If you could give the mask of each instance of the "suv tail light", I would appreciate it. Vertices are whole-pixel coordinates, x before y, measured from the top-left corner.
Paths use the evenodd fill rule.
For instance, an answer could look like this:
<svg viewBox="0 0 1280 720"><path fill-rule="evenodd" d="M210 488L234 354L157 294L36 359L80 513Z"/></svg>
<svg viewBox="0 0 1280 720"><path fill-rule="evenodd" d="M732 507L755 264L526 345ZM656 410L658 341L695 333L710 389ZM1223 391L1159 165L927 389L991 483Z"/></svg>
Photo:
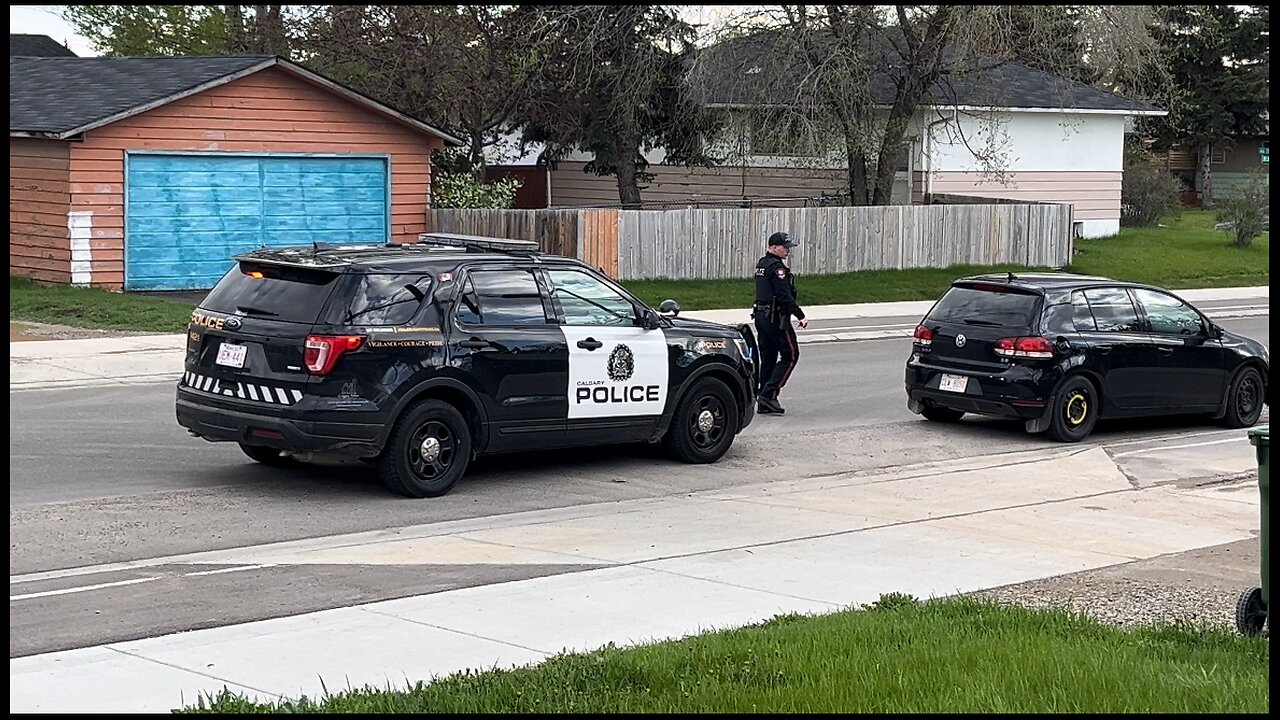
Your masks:
<svg viewBox="0 0 1280 720"><path fill-rule="evenodd" d="M320 335L309 335L305 342L304 360L308 371L315 375L327 375L333 368L340 357L345 353L359 349L364 344L365 336L361 335L340 335L336 336Z"/></svg>
<svg viewBox="0 0 1280 720"><path fill-rule="evenodd" d="M926 348L931 347L932 340L934 336L934 332L923 324L916 326L913 334L914 342L918 345Z"/></svg>
<svg viewBox="0 0 1280 720"><path fill-rule="evenodd" d="M1004 357L1025 358L1052 358L1054 353L1054 347L1048 339L1041 337L1017 337L1013 338L1002 338L997 341L995 347L996 354Z"/></svg>

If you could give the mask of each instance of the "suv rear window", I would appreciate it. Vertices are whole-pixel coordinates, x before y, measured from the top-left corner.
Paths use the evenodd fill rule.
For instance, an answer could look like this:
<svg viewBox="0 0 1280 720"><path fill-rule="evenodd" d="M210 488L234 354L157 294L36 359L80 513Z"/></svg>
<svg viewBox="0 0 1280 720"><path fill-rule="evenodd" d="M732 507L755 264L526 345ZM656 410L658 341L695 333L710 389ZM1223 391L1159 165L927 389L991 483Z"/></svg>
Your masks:
<svg viewBox="0 0 1280 720"><path fill-rule="evenodd" d="M313 269L242 262L224 277L206 297L199 307L207 310L223 313L235 313L239 311L246 315L264 317L279 321L311 324L316 321L340 276L333 272Z"/></svg>
<svg viewBox="0 0 1280 720"><path fill-rule="evenodd" d="M930 320L948 323L966 323L1029 328L1038 310L1041 296L1009 289L1000 285L970 287L954 286L948 290L928 315Z"/></svg>

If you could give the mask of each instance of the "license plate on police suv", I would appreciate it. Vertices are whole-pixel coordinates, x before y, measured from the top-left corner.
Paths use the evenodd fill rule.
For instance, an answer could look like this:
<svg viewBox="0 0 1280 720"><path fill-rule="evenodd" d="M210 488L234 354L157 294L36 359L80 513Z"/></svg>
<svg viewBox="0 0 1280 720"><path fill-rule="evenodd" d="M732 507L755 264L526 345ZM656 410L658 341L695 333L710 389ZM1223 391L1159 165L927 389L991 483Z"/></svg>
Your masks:
<svg viewBox="0 0 1280 720"><path fill-rule="evenodd" d="M968 377L947 374L943 374L940 379L939 384L939 390L943 391L963 393L967 390Z"/></svg>
<svg viewBox="0 0 1280 720"><path fill-rule="evenodd" d="M231 343L224 342L220 345L216 359L216 364L235 368L243 368L244 366L247 353L247 346Z"/></svg>

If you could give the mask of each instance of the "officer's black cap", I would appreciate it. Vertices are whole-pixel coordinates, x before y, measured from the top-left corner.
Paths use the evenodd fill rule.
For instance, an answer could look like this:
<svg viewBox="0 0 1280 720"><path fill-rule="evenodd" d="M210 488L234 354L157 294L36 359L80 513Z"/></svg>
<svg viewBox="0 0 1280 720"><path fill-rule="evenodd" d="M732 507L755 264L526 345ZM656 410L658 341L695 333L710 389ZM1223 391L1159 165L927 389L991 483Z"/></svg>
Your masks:
<svg viewBox="0 0 1280 720"><path fill-rule="evenodd" d="M768 242L768 246L776 246L780 245L789 248L796 247L797 243L790 239L788 233L784 232L776 232L769 237Z"/></svg>

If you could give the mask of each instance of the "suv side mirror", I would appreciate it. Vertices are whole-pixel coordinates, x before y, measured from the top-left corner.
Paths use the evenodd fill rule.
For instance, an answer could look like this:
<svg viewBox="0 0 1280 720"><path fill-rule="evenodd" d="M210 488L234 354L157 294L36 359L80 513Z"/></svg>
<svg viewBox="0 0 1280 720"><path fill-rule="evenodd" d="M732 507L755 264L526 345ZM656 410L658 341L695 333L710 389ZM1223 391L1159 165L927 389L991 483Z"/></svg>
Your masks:
<svg viewBox="0 0 1280 720"><path fill-rule="evenodd" d="M662 314L674 317L678 316L680 309L679 303L672 299L665 299L660 305L659 309Z"/></svg>
<svg viewBox="0 0 1280 720"><path fill-rule="evenodd" d="M1210 338L1215 339L1221 339L1224 335L1224 329L1220 326L1210 321L1208 325L1207 333Z"/></svg>

